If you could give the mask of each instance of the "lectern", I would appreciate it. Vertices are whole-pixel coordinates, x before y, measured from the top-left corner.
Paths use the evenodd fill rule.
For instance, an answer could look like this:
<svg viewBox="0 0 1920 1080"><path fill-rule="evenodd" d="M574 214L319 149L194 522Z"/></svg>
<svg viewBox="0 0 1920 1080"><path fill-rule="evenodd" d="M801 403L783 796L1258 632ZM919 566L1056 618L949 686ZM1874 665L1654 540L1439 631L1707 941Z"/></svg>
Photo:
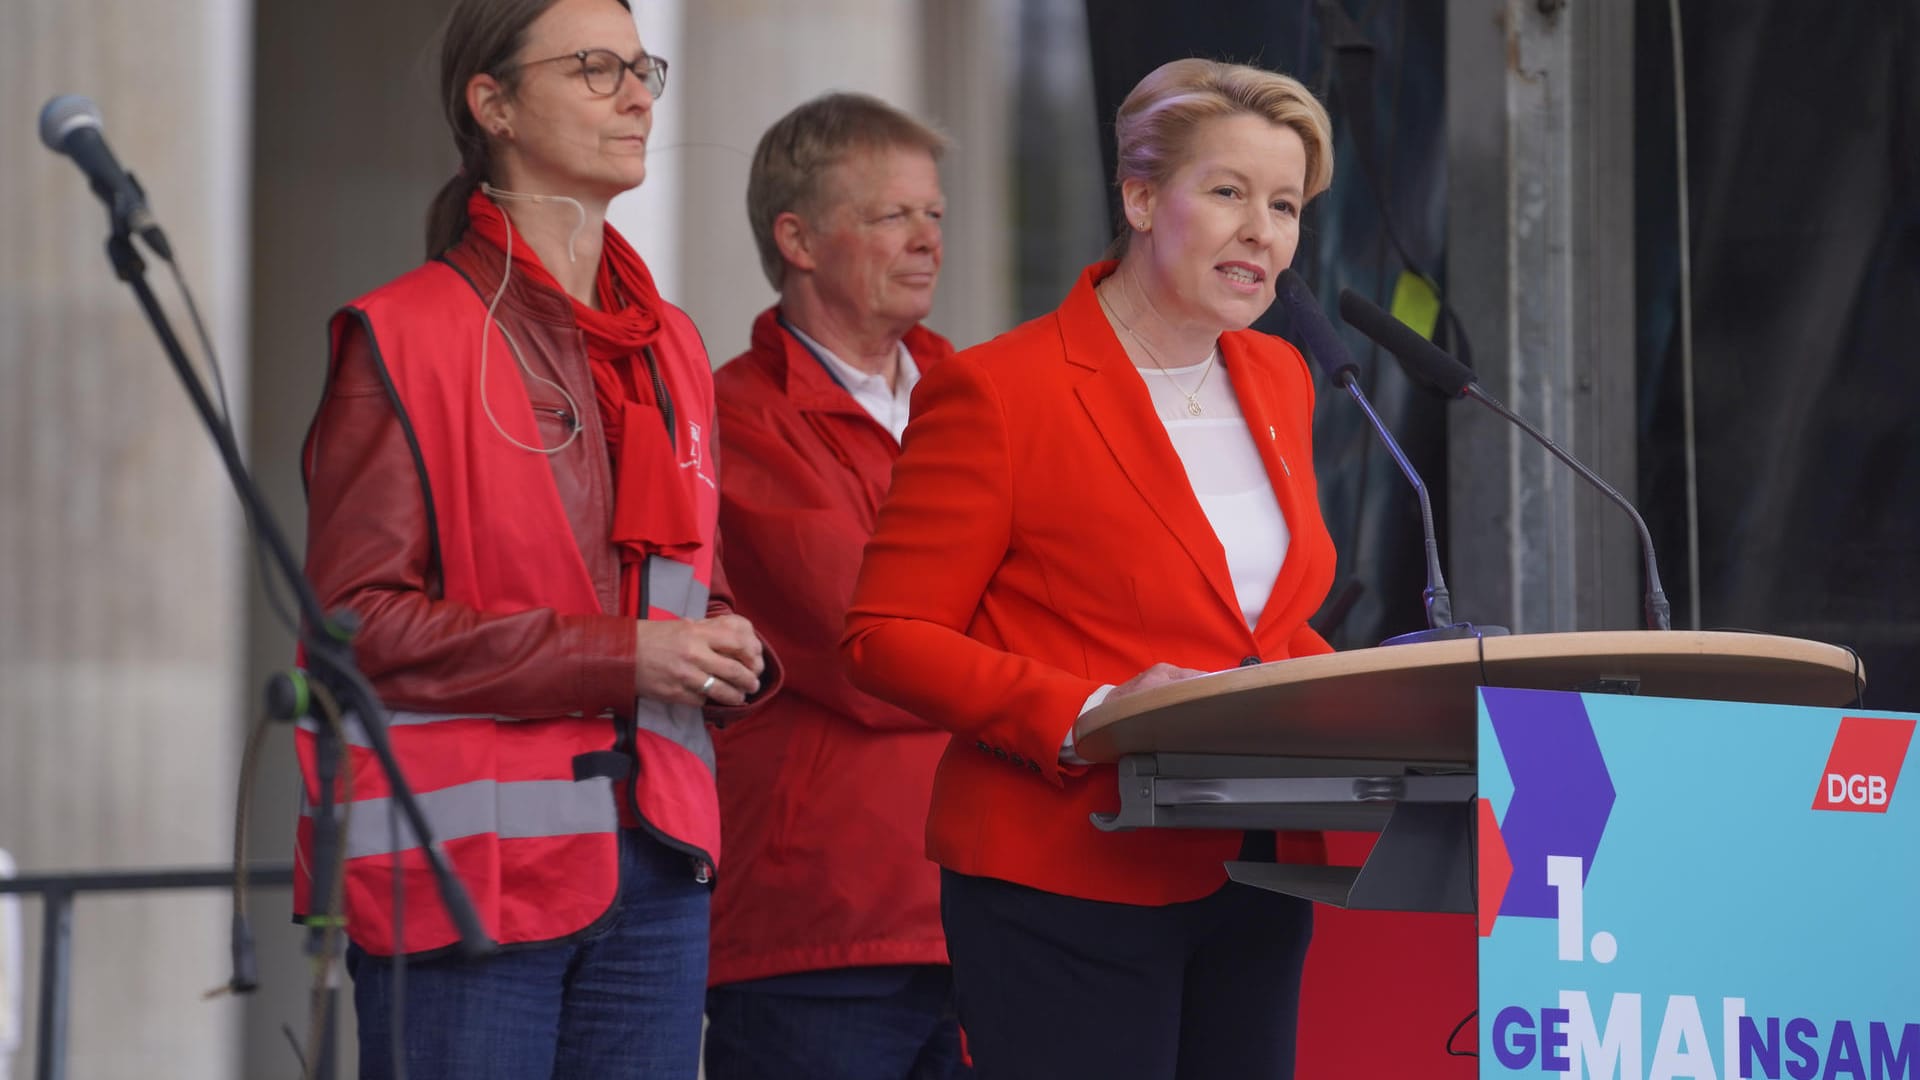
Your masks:
<svg viewBox="0 0 1920 1080"><path fill-rule="evenodd" d="M1806 1076L1916 1077L1920 1067L1920 804L1899 785L1919 718L1861 707L1866 672L1850 650L1794 638L1728 632L1632 631L1470 638L1360 650L1219 672L1131 696L1090 711L1076 726L1076 748L1085 758L1118 764L1118 809L1094 820L1099 828L1263 828L1379 832L1360 867L1229 863L1232 879L1353 911L1471 913L1478 918L1387 913L1361 931L1342 914L1323 974L1339 991L1338 1016L1302 1033L1301 1077L1318 1038L1324 1075L1351 1076L1358 1051L1395 1075L1438 1076L1446 1030L1478 1002L1480 1076L1566 1071L1585 1076ZM1379 1042L1404 1035L1407 1018L1368 1008L1421 961L1411 919L1452 959L1430 966L1424 997L1450 1016L1434 1031L1428 1014L1382 1066ZM1302 1008L1311 1010L1316 991L1311 960Z"/></svg>
<svg viewBox="0 0 1920 1080"><path fill-rule="evenodd" d="M1075 750L1089 760L1119 765L1120 810L1095 819L1101 829L1143 828L1325 829L1381 832L1372 854L1361 868L1235 863L1227 867L1233 880L1344 908L1452 912L1474 911L1473 847L1478 686L1619 693L1665 698L1834 706L1858 699L1866 677L1856 655L1842 648L1802 639L1730 632L1622 631L1492 636L1371 648L1234 669L1157 688L1091 709L1076 725Z"/></svg>

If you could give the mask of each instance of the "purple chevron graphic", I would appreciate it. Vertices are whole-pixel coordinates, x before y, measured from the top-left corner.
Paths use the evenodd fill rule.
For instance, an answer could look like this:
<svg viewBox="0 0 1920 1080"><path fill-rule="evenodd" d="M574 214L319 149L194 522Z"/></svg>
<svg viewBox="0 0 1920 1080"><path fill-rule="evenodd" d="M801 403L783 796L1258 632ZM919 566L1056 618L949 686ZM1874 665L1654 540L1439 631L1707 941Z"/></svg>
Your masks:
<svg viewBox="0 0 1920 1080"><path fill-rule="evenodd" d="M1513 795L1499 828L1511 857L1513 873L1499 913L1504 916L1552 918L1556 912L1554 892L1546 881L1548 855L1579 856L1589 874L1614 801L1615 790L1581 698L1576 694L1483 687L1491 723L1513 783Z"/></svg>

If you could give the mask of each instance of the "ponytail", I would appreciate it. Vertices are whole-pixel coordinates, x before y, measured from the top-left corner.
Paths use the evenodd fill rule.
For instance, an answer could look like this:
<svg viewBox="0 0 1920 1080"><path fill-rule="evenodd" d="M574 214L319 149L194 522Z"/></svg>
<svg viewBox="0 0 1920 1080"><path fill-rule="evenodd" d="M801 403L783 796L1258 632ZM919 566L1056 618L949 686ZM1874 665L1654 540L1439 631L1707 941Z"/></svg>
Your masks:
<svg viewBox="0 0 1920 1080"><path fill-rule="evenodd" d="M469 221L467 205L479 182L462 170L446 182L432 201L428 212L426 226L426 257L431 260L453 246L465 232Z"/></svg>

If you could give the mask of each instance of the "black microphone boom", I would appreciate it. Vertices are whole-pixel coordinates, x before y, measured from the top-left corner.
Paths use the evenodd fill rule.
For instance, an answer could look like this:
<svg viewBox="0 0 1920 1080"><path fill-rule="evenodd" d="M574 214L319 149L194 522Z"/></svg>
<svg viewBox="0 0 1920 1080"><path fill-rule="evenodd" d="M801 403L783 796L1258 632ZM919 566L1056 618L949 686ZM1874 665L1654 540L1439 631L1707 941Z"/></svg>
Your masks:
<svg viewBox="0 0 1920 1080"><path fill-rule="evenodd" d="M1418 496L1423 530L1427 577L1424 595L1429 631L1392 638L1395 643L1463 636L1469 632L1453 624L1449 594L1443 577L1428 490L1421 477L1372 406L1358 382L1359 366L1333 329L1309 287L1296 271L1288 268L1276 281L1278 296L1289 312L1292 331L1309 356L1324 370L1335 385L1347 391L1364 412L1372 428ZM1496 628L1484 627L1482 633L1498 632Z"/></svg>
<svg viewBox="0 0 1920 1080"><path fill-rule="evenodd" d="M1641 515L1622 494L1521 416L1484 390L1471 370L1376 305L1349 289L1342 291L1339 307L1344 320L1394 355L1410 377L1449 396L1472 398L1517 426L1630 515L1639 537L1646 577L1644 613L1648 629L1670 630L1670 606L1661 584L1651 536Z"/></svg>
<svg viewBox="0 0 1920 1080"><path fill-rule="evenodd" d="M93 191L108 206L115 228L140 236L159 257L170 262L173 257L168 241L147 207L144 192L135 178L121 166L103 138L101 112L91 99L78 95L59 95L47 101L39 116L41 141L50 149L71 158L87 177Z"/></svg>

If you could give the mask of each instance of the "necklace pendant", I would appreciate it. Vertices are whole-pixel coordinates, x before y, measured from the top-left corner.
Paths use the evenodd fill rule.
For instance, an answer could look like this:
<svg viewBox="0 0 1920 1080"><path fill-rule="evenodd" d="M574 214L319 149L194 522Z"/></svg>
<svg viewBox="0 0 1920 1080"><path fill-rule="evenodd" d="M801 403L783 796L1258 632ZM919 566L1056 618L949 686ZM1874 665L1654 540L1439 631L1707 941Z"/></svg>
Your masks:
<svg viewBox="0 0 1920 1080"><path fill-rule="evenodd" d="M1204 414L1204 410L1202 406L1195 396L1188 396L1186 410L1189 416L1195 417L1199 417Z"/></svg>

